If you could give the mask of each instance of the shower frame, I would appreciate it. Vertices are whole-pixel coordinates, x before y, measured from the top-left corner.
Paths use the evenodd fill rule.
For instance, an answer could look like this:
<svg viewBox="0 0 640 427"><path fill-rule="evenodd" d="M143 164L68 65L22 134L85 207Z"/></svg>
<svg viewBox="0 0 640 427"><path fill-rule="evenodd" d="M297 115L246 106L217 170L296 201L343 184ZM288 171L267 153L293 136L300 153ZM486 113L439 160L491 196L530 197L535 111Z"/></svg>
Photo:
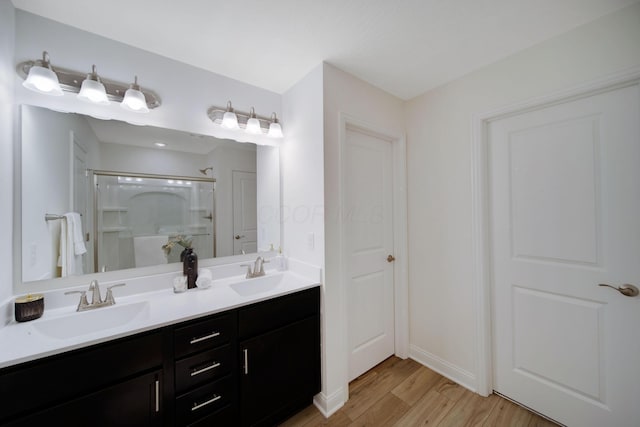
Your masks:
<svg viewBox="0 0 640 427"><path fill-rule="evenodd" d="M216 253L217 223L215 210L217 205L215 188L217 179L208 177L185 176L152 174L104 170L97 170L87 169L87 174L93 174L91 190L91 194L93 201L93 232L94 240L93 244L94 260L94 268L95 272L99 272L99 268L98 250L99 246L98 221L98 199L96 190L98 183L98 176L104 176L119 177L124 176L133 178L175 180L176 181L181 180L185 181L211 183L213 184L213 198L212 196L213 206L211 211L213 250L213 256L215 259Z"/></svg>

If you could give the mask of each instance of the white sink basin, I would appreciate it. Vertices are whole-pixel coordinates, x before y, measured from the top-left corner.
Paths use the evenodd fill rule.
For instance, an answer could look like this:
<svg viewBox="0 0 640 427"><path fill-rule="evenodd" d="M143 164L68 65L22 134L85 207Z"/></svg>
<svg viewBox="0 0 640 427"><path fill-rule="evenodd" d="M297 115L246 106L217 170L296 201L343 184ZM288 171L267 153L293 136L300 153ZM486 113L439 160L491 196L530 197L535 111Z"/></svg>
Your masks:
<svg viewBox="0 0 640 427"><path fill-rule="evenodd" d="M149 317L150 311L150 306L147 301L129 304L115 305L108 307L104 307L82 312L75 312L57 317L47 318L43 318L32 323L32 325L36 331L51 338L62 339L67 339L90 334L101 331L121 327L132 323L137 320L142 320Z"/></svg>
<svg viewBox="0 0 640 427"><path fill-rule="evenodd" d="M281 273L276 274L271 274L256 278L246 279L246 280L229 285L231 289L241 296L250 296L275 290L283 284L285 279L285 275Z"/></svg>

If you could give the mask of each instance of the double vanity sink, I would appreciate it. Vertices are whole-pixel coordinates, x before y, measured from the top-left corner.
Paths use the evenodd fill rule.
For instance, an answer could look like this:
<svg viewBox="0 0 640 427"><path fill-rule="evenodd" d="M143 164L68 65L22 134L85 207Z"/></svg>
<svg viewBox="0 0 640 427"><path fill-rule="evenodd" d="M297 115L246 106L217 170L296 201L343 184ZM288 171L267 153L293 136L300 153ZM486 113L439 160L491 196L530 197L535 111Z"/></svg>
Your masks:
<svg viewBox="0 0 640 427"><path fill-rule="evenodd" d="M45 293L45 312L41 318L23 323L11 322L0 329L0 383L0 398L6 405L0 416L0 425L14 427L50 424L74 426L86 425L88 418L95 427L119 425L154 426L202 426L217 425L268 426L275 425L310 404L320 389L320 270L300 263L299 268L281 272L272 270L260 275L237 275L240 266L228 265L212 268L213 281L210 287L174 293L172 283L179 273L133 278L102 302L97 283L91 285L92 304L83 296L88 286Z"/></svg>
<svg viewBox="0 0 640 427"><path fill-rule="evenodd" d="M65 296L66 300L70 305L48 308L45 294L45 314L37 320L23 323L12 322L0 330L0 342L11 342L16 345L1 347L0 352L0 368L92 344L125 336L151 329L239 307L319 285L319 273L314 279L291 271L277 271L273 270L260 277L250 278L240 275L213 280L211 287L204 289L193 289L183 293L173 293L166 277L162 278L167 284L164 289L118 297L118 291L113 292L117 304L76 313L76 296Z"/></svg>

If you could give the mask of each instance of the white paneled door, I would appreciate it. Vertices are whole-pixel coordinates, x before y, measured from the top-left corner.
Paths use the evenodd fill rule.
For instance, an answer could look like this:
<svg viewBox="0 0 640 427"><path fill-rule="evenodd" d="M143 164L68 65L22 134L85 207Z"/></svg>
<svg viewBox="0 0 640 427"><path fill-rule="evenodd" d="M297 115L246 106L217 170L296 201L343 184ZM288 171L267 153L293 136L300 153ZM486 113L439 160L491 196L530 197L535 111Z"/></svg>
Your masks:
<svg viewBox="0 0 640 427"><path fill-rule="evenodd" d="M233 251L234 255L246 253L253 253L257 252L257 234L256 173L252 172L232 171L232 178L233 206Z"/></svg>
<svg viewBox="0 0 640 427"><path fill-rule="evenodd" d="M344 211L347 288L349 352L349 381L355 378L390 356L394 354L394 317L393 210L393 160L391 142L364 131L347 127L345 143L345 178Z"/></svg>
<svg viewBox="0 0 640 427"><path fill-rule="evenodd" d="M494 390L568 426L640 426L640 297L626 296L617 290L599 284L640 286L640 92L636 84L492 121L488 128L491 203L492 283Z"/></svg>

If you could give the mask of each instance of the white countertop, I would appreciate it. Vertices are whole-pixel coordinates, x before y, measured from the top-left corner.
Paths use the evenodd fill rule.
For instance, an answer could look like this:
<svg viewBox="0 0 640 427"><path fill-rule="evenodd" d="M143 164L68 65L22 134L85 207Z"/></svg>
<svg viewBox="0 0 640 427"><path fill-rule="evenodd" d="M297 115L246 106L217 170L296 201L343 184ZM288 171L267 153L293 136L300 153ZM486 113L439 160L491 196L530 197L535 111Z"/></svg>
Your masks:
<svg viewBox="0 0 640 427"><path fill-rule="evenodd" d="M245 279L243 275L228 276L216 279L218 271L213 267L213 285L206 289L194 289L181 293L174 293L172 283L176 273L136 278L127 281L128 295L119 295L120 288L114 288L115 305L76 313L78 295L61 297L67 289L45 293L45 310L42 317L32 321L20 323L13 321L0 329L0 368L6 367L52 355L123 337L243 306L314 287L320 284L320 268L290 262L289 271L267 270L266 276L279 283L276 287L244 296L233 290L230 284L261 279ZM128 307L134 309L145 308L134 313L126 324L95 330L91 327L93 313L100 311L103 319L111 311L117 316L123 315ZM54 321L53 325L65 325L55 322L60 319L71 322L84 322L72 326L88 325L86 332L70 337L56 337L41 331L47 322ZM101 284L103 298L108 284ZM136 293L132 288L133 282L140 291ZM65 301L65 305L60 305L60 301ZM236 273L238 269L228 270ZM61 336L66 331L60 330Z"/></svg>

